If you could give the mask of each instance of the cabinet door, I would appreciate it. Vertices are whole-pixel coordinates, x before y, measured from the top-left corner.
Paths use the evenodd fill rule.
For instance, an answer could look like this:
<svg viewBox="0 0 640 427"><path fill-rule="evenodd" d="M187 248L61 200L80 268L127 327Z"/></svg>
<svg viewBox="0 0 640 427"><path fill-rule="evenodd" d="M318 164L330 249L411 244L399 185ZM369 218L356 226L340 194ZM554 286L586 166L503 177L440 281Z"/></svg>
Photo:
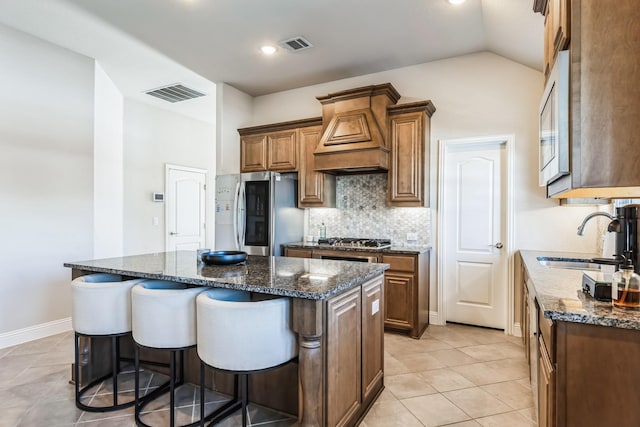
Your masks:
<svg viewBox="0 0 640 427"><path fill-rule="evenodd" d="M383 331L384 323L383 314L384 304L382 290L382 276L367 283L362 286L362 362L362 401L365 402L374 397L382 385L383 373Z"/></svg>
<svg viewBox="0 0 640 427"><path fill-rule="evenodd" d="M538 360L538 423L539 427L552 427L556 425L555 420L555 394L556 372L552 363L544 341L540 336L538 342L539 349Z"/></svg>
<svg viewBox="0 0 640 427"><path fill-rule="evenodd" d="M547 11L545 18L545 48L544 50L545 64L544 72L546 77L552 67L559 50L565 49L569 43L570 37L570 4L569 0L548 0Z"/></svg>
<svg viewBox="0 0 640 427"><path fill-rule="evenodd" d="M241 172L252 172L267 171L266 143L266 135L248 135L241 138L241 164L240 166Z"/></svg>
<svg viewBox="0 0 640 427"><path fill-rule="evenodd" d="M315 159L314 154L315 149L322 135L322 126L315 126L313 127L299 129L299 147L300 149L298 183L299 187L298 198L298 207L335 207L335 177L314 170Z"/></svg>
<svg viewBox="0 0 640 427"><path fill-rule="evenodd" d="M424 181L426 164L425 147L425 120L426 116L424 112L414 112L393 116L390 121L391 166L388 175L388 202L390 206L425 206L427 195Z"/></svg>
<svg viewBox="0 0 640 427"><path fill-rule="evenodd" d="M267 170L274 171L289 172L293 172L297 170L296 130L288 130L267 135L267 151L268 155Z"/></svg>
<svg viewBox="0 0 640 427"><path fill-rule="evenodd" d="M392 328L410 330L413 328L413 291L415 280L413 274L391 272L387 271L384 276L384 283L385 303L384 307L385 319L385 326Z"/></svg>
<svg viewBox="0 0 640 427"><path fill-rule="evenodd" d="M326 337L327 365L332 367L331 371L327 373L327 417L329 426L339 426L346 425L360 408L361 395L361 290L360 286L327 302L327 330Z"/></svg>

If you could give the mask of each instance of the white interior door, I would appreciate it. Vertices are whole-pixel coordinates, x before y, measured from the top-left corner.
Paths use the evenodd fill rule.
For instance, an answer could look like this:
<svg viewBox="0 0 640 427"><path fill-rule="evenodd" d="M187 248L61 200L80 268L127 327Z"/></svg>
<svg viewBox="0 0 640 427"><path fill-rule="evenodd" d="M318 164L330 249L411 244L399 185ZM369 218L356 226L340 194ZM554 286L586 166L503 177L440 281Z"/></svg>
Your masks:
<svg viewBox="0 0 640 427"><path fill-rule="evenodd" d="M450 144L445 148L443 177L442 206L440 217L443 222L443 285L446 320L454 322L504 329L506 324L507 264L504 242L506 235L506 148L504 143L497 141L493 143L480 143Z"/></svg>
<svg viewBox="0 0 640 427"><path fill-rule="evenodd" d="M167 216L166 227L166 251L183 250L196 250L205 246L205 216L206 198L205 193L206 171L167 165L166 170L166 212Z"/></svg>

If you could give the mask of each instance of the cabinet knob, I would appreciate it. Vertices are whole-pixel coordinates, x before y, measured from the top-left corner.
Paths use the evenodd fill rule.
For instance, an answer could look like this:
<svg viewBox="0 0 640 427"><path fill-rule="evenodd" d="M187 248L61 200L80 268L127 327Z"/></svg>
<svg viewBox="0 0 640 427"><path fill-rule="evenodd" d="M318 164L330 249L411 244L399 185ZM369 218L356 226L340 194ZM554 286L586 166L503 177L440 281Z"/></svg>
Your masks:
<svg viewBox="0 0 640 427"><path fill-rule="evenodd" d="M493 246L498 249L502 249L503 248L503 244L500 242L497 243Z"/></svg>

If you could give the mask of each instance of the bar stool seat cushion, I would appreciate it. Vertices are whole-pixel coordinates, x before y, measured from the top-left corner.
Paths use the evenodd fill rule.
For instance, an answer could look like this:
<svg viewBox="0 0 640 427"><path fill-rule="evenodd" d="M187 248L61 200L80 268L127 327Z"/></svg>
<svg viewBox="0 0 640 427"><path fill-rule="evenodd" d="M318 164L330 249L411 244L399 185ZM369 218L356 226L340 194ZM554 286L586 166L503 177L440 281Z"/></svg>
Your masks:
<svg viewBox="0 0 640 427"><path fill-rule="evenodd" d="M133 287L131 291L132 309L132 332L135 342L142 346L161 349L172 349L189 347L196 344L196 306L195 301L196 295L203 291L202 287L191 288L184 284L175 282L156 280L147 280Z"/></svg>
<svg viewBox="0 0 640 427"><path fill-rule="evenodd" d="M132 287L145 279L121 281L121 276L103 273L97 273L78 277L72 281L72 326L75 332L87 335L110 335L131 332L131 305L130 292Z"/></svg>
<svg viewBox="0 0 640 427"><path fill-rule="evenodd" d="M246 295L235 295L224 289L214 289L201 293L197 298L198 338L197 350L200 359L211 367L237 372L267 369L284 363L294 358L297 354L296 334L291 330L290 319L290 298L279 298L256 301L249 301Z"/></svg>

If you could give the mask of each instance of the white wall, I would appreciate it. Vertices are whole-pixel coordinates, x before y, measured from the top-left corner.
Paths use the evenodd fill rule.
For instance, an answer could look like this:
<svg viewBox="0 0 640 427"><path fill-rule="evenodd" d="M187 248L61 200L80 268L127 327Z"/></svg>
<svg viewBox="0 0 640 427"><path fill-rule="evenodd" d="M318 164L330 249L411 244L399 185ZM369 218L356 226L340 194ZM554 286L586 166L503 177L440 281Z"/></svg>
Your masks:
<svg viewBox="0 0 640 427"><path fill-rule="evenodd" d="M71 310L70 280L71 271L63 266L64 262L91 259L93 255L93 117L94 61L36 38L0 25L0 169L0 331L0 347L11 344L16 332L29 329L31 339L56 330L57 325L68 329ZM44 324L50 326L37 329Z"/></svg>
<svg viewBox="0 0 640 427"><path fill-rule="evenodd" d="M251 118L253 98L250 96L224 83L217 83L217 106L216 110L217 116L216 174L219 175L239 173L240 167L240 139L237 129L245 127L251 122Z"/></svg>
<svg viewBox="0 0 640 427"><path fill-rule="evenodd" d="M207 211L207 224L213 224L213 178L215 174L215 126L209 123L192 119L125 98L124 107L124 255L129 255L165 251L165 203L152 202L152 192L165 192L165 163L204 169L208 170ZM213 246L213 226L207 229L207 246ZM158 217L158 225L153 225L153 217Z"/></svg>
<svg viewBox="0 0 640 427"><path fill-rule="evenodd" d="M95 66L95 99L94 116L95 120L94 135L94 258L101 258L122 256L123 244L123 96L101 66L96 61Z"/></svg>

